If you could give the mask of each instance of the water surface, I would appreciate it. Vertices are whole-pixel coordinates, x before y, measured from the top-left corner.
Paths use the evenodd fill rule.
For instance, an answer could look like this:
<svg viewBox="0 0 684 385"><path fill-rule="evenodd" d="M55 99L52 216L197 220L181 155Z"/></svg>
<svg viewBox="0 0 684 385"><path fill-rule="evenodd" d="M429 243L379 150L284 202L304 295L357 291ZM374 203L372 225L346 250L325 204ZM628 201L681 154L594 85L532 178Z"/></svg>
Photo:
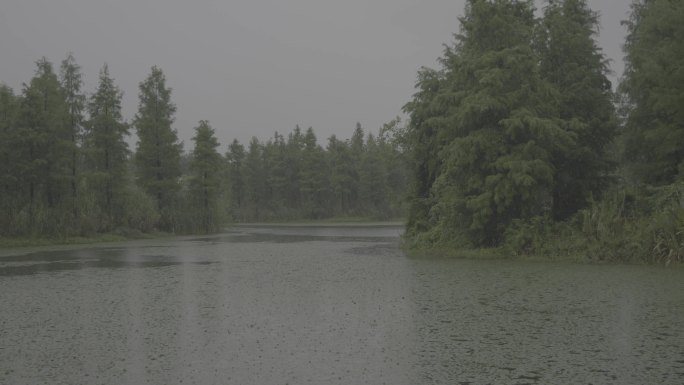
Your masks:
<svg viewBox="0 0 684 385"><path fill-rule="evenodd" d="M684 270L677 268L463 260L411 260L398 249L400 226L242 226L220 235L139 241L95 246L7 250L0 255L0 384L520 384L684 384Z"/></svg>

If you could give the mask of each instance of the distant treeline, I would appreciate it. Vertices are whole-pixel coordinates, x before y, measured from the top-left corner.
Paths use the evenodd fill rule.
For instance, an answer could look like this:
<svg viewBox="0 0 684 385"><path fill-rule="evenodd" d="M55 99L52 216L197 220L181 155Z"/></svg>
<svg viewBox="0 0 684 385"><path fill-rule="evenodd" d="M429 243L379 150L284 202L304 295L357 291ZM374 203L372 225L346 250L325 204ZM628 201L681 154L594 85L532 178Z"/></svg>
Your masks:
<svg viewBox="0 0 684 385"><path fill-rule="evenodd" d="M595 259L670 262L684 260L684 75L684 1L638 0L633 2L625 49L626 69L617 93L612 93L608 63L594 39L599 30L598 15L582 0L547 0L541 17L535 17L534 1L492 0L468 0L454 44L446 48L438 70L423 69L418 74L417 93L404 109L411 116L403 140L414 167L407 235L408 245L414 248L456 250L486 248L505 250L505 254L567 255Z"/></svg>
<svg viewBox="0 0 684 385"><path fill-rule="evenodd" d="M365 133L358 123L351 140L340 140L333 136L324 150L318 143L312 128L304 132L298 127L286 138L277 133L265 144L253 138L247 149L235 140L225 155L220 154L214 131L207 121L200 121L195 129L194 148L186 155L172 126L176 109L162 70L155 66L139 87L139 108L131 123L124 121L121 109L122 92L115 84L106 65L100 70L98 88L88 96L83 92L81 71L73 56L69 54L56 72L47 58L38 59L35 75L18 95L8 86L0 85L0 236L59 237L114 232L125 234L158 230L183 233L215 231L228 221L251 221L317 219L341 216L385 219L402 215L402 192L407 184L405 160L396 142L390 138L399 121L390 122L377 137ZM130 151L126 139L132 128L136 130L138 141L134 152Z"/></svg>
<svg viewBox="0 0 684 385"><path fill-rule="evenodd" d="M406 160L394 137L399 128L399 120L394 120L383 127L377 136L366 134L358 122L350 140L341 140L332 135L324 149L318 144L313 129L309 127L304 133L298 126L286 137L277 133L264 144L252 137L247 149L236 140L230 145L226 155L227 167L228 197L226 211L234 221L256 221L310 219L321 219L333 217L350 217L383 220L402 217L409 175Z"/></svg>

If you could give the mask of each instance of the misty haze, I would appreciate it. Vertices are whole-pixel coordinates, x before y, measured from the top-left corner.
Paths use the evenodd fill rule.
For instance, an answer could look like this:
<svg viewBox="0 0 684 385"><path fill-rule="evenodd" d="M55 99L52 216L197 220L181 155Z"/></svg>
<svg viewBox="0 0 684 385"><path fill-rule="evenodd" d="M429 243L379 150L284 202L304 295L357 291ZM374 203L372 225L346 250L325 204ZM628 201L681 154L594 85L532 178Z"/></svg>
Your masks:
<svg viewBox="0 0 684 385"><path fill-rule="evenodd" d="M7 0L0 7L0 256L0 384L575 384L684 384L684 144L684 71L684 2L664 0L602 1L595 0L325 1L122 1L118 2Z"/></svg>

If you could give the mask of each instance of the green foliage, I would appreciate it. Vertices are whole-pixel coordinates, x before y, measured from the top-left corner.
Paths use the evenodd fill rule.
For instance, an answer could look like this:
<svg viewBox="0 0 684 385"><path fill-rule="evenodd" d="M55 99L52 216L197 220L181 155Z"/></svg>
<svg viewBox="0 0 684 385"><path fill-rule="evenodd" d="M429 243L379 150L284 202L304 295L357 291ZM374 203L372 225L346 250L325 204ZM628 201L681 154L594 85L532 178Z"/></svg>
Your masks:
<svg viewBox="0 0 684 385"><path fill-rule="evenodd" d="M305 145L301 155L302 163L299 185L299 189L301 194L302 207L305 217L316 219L324 218L328 216L327 208L329 200L329 191L328 168L326 162L326 154L320 145L318 145L317 139L311 127L305 132L304 143Z"/></svg>
<svg viewBox="0 0 684 385"><path fill-rule="evenodd" d="M590 196L597 196L609 185L608 175L615 166L607 151L616 134L617 124L610 82L607 77L609 73L608 63L594 39L598 32L598 14L589 9L585 0L564 0L560 1L550 1L544 10L544 16L537 29L536 45L541 57L540 74L555 87L558 100L558 116L563 129L573 136L575 142L565 151L556 153L554 161L555 171L553 190L553 218L564 219L586 206Z"/></svg>
<svg viewBox="0 0 684 385"><path fill-rule="evenodd" d="M82 84L82 76L80 71L80 67L76 62L72 54L68 54L66 59L62 61L60 69L60 80L66 106L66 125L69 131L71 138L71 158L69 164L69 179L71 194L71 206L74 219L78 217L79 198L78 181L80 171L79 166L80 149L79 144L82 135L83 113L85 101L85 95L83 95L81 90Z"/></svg>
<svg viewBox="0 0 684 385"><path fill-rule="evenodd" d="M552 87L539 75L538 60L530 44L536 26L531 2L470 1L461 22L461 33L456 36L456 45L448 48L442 61L444 68L439 73L426 70L419 74L420 91L405 108L411 115L409 141L418 164L416 188L408 232L410 236L423 231L435 232L433 239L438 243L458 239L466 246L495 246L501 242L503 232L513 220L541 215L551 209L555 167L552 160L574 143L574 137L559 127Z"/></svg>
<svg viewBox="0 0 684 385"><path fill-rule="evenodd" d="M264 144L255 138L251 139L247 152L236 140L231 144L226 155L227 169L225 185L230 193L226 204L234 221L260 221L314 219L324 219L334 217L358 217L378 219L396 218L403 215L403 205L406 182L406 161L398 143L389 137L389 129L377 139L371 134L364 139L363 128L358 124L350 140L342 141L333 136L328 141L328 146L324 149L318 143L313 128L302 131L298 126L285 138L278 133Z"/></svg>
<svg viewBox="0 0 684 385"><path fill-rule="evenodd" d="M389 213L387 197L387 186L388 174L382 158L382 153L373 135L368 134L364 151L361 160L359 170L359 192L360 200L368 213L373 217L379 219L387 219L386 217Z"/></svg>
<svg viewBox="0 0 684 385"><path fill-rule="evenodd" d="M36 63L37 67L36 73L28 85L24 85L16 137L15 167L19 177L17 181L23 190L24 198L20 205L26 205L29 218L43 218L40 223L29 223L29 231L52 232L62 232L74 227L74 221L65 221L66 213L73 213L73 201L69 200L73 178L72 171L74 148L72 127L68 124L67 105L60 83L51 63L45 57Z"/></svg>
<svg viewBox="0 0 684 385"><path fill-rule="evenodd" d="M217 230L223 220L219 206L220 199L221 175L219 171L222 166L222 159L217 150L219 144L216 138L215 133L207 121L201 120L195 130L195 135L193 139L195 145L190 158L190 174L187 182L188 194L186 201L184 225L187 231L192 232L210 233Z"/></svg>
<svg viewBox="0 0 684 385"><path fill-rule="evenodd" d="M245 182L243 172L243 168L245 157L245 148L235 139L229 146L228 151L225 156L227 165L226 182L229 187L228 189L229 193L227 197L228 203L227 202L228 209L233 221L239 221L243 220L241 213L241 208L245 200Z"/></svg>
<svg viewBox="0 0 684 385"><path fill-rule="evenodd" d="M599 200L592 201L590 205L565 221L558 222L546 217L538 217L523 221L517 221L506 230L504 249L507 255L513 255L549 258L559 258L607 262L653 263L667 264L684 262L684 184L678 183L667 186L634 190L615 190L607 193Z"/></svg>
<svg viewBox="0 0 684 385"><path fill-rule="evenodd" d="M684 4L680 1L658 0L642 0L633 2L631 19L625 23L628 29L627 41L624 47L626 69L620 89L625 98L627 116L624 137L624 157L631 175L636 181L656 185L663 185L671 183L680 178L684 159L684 87L684 73L681 66L684 56Z"/></svg>
<svg viewBox="0 0 684 385"><path fill-rule="evenodd" d="M160 228L167 230L173 230L177 224L176 219L180 181L181 172L180 164L182 145L178 140L176 132L171 126L176 107L171 101L171 89L166 86L166 80L162 70L155 66L148 77L140 84L139 107L133 123L137 131L138 140L135 158L137 182L155 200L161 216Z"/></svg>
<svg viewBox="0 0 684 385"><path fill-rule="evenodd" d="M679 182L671 185L659 187L651 187L629 194L623 192L617 193L615 198L605 200L583 213L583 230L595 244L597 249L596 256L605 258L606 253L611 258L635 261L642 261L667 264L684 261L684 184Z"/></svg>
<svg viewBox="0 0 684 385"><path fill-rule="evenodd" d="M329 138L327 147L328 163L330 173L329 178L331 199L335 204L331 208L334 215L338 216L352 213L355 203L356 174L351 151L347 142L338 140L334 135Z"/></svg>
<svg viewBox="0 0 684 385"><path fill-rule="evenodd" d="M508 229L506 236L507 249L514 254L537 255L566 255L597 261L643 262L666 264L684 262L684 187L679 175L684 145L681 134L684 117L681 113L682 77L678 69L684 50L679 37L683 32L681 21L684 9L680 2L661 0L634 1L632 15L627 24L629 31L625 47L627 68L620 88L623 98L622 112L625 118L625 125L621 139L624 164L628 179L613 186L613 191L600 195L586 207L563 222L553 222L547 218L523 221ZM599 164L597 155L604 153L611 128L605 97L599 97L601 88L595 86L602 82L600 58L583 55L589 61L577 61L578 65L569 67L559 60L550 60L546 66L547 76L568 91L562 97L561 112L569 130L576 134L577 142L592 151L571 152L569 160L577 170ZM579 44L585 48L576 52L590 52L586 36L578 35L579 39L567 40L565 36L581 30L580 24L595 24L595 15L587 12L584 2L567 0L561 5L557 2L546 11L549 23L542 32L549 34L564 34L560 42ZM566 190L574 194L591 185L591 175L561 170L562 183L575 186ZM546 45L546 58L562 57L567 54L569 45ZM562 21L561 15L574 15L570 23ZM592 84L594 92L587 92L587 86ZM592 77L586 69L594 68ZM586 91L575 95L577 89Z"/></svg>
<svg viewBox="0 0 684 385"><path fill-rule="evenodd" d="M127 185L127 189L124 195L123 210L123 214L122 227L130 229L135 229L140 231L149 233L156 229L161 218L155 202L146 192L136 185L131 183Z"/></svg>
<svg viewBox="0 0 684 385"><path fill-rule="evenodd" d="M563 219L578 211L592 194L598 194L606 186L611 164L606 153L615 131L616 123L605 61L593 39L596 17L583 0L553 1L547 6L543 20L535 19L533 1L494 1L472 0L467 3L455 44L445 49L441 70L422 69L418 75L418 91L404 109L410 116L408 129L401 137L415 164L407 233L408 243L417 247L496 247L510 241L517 250L536 241L528 237L513 235L528 233L543 218Z"/></svg>
<svg viewBox="0 0 684 385"><path fill-rule="evenodd" d="M19 105L20 101L11 88L0 83L0 234L7 234L15 229L12 223L17 214L18 208L21 204L21 189L18 183L20 176L17 172L16 167L14 163L17 158L17 149L16 145L19 141L17 126L17 122L19 111Z"/></svg>
<svg viewBox="0 0 684 385"><path fill-rule="evenodd" d="M88 104L88 110L90 117L86 124L83 146L85 158L86 175L89 186L94 195L94 204L101 208L106 217L104 231L111 230L124 220L121 216L126 192L126 181L128 169L128 146L125 139L128 134L128 125L123 122L121 107L122 93L109 75L108 67L105 63L99 74L99 84L96 92L92 95Z"/></svg>

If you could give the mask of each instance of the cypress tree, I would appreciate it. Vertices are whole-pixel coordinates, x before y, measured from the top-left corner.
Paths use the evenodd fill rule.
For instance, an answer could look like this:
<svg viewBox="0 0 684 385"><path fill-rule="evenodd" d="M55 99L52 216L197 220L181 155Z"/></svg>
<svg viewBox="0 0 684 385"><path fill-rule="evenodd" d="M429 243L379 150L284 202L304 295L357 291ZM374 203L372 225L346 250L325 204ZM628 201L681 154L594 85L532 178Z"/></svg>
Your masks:
<svg viewBox="0 0 684 385"><path fill-rule="evenodd" d="M329 176L332 203L331 208L335 215L349 215L352 210L354 182L355 172L349 142L340 140L334 135L329 138L327 149L327 153L330 170L330 178Z"/></svg>
<svg viewBox="0 0 684 385"><path fill-rule="evenodd" d="M21 209L21 190L18 184L20 177L17 171L18 162L20 162L19 155L17 149L20 142L17 133L17 121L19 110L19 99L14 93L12 89L4 84L0 84L0 235L7 235L17 230L13 224L18 211Z"/></svg>
<svg viewBox="0 0 684 385"><path fill-rule="evenodd" d="M69 167L70 174L69 178L71 194L71 198L72 212L75 219L78 215L78 208L80 203L78 197L78 190L79 156L80 142L82 135L84 117L83 112L85 105L85 96L81 91L82 83L82 75L79 67L71 53L61 62L60 73L60 79L66 105L66 127L69 131L71 143L71 157Z"/></svg>
<svg viewBox="0 0 684 385"><path fill-rule="evenodd" d="M256 137L252 137L245 158L244 166L245 194L245 203L247 215L247 219L256 220L261 220L264 210L267 205L266 198L267 180L263 157L264 151L264 147Z"/></svg>
<svg viewBox="0 0 684 385"><path fill-rule="evenodd" d="M192 139L195 145L190 158L190 173L189 186L192 224L192 230L207 233L218 230L221 219L219 214L220 172L222 160L217 150L219 144L216 138L215 133L207 121L201 120L195 130L195 135Z"/></svg>
<svg viewBox="0 0 684 385"><path fill-rule="evenodd" d="M387 199L387 171L385 167L379 147L374 136L369 133L367 137L360 163L359 172L359 178L360 182L359 187L360 196L363 207L367 213L376 218L385 219L388 212Z"/></svg>
<svg viewBox="0 0 684 385"><path fill-rule="evenodd" d="M684 85L684 72L681 64L684 60L684 2L665 0L641 0L633 2L631 18L625 23L628 29L628 36L624 47L626 68L620 90L625 99L626 122L624 136L624 157L631 175L638 182L656 185L668 184L680 179L684 169Z"/></svg>
<svg viewBox="0 0 684 385"><path fill-rule="evenodd" d="M453 243L463 246L493 246L501 243L505 229L514 221L549 215L552 211L554 172L553 159L573 145L573 137L561 128L557 116L557 102L551 86L541 78L538 66L539 60L531 45L535 24L533 1L471 0L467 3L465 15L461 20L461 32L456 35L456 44L446 49L441 72L424 71L421 91L407 109L412 112L409 136L415 139L425 135L432 155L426 153L424 145L413 144L425 154L424 175L426 183L435 178L429 189L428 206L417 210L427 222L427 233L415 235L428 242Z"/></svg>
<svg viewBox="0 0 684 385"><path fill-rule="evenodd" d="M305 217L315 219L325 217L328 213L327 207L329 202L328 191L328 169L324 151L318 143L312 127L308 127L304 137L305 146L302 153L302 170L299 183L302 196L303 208L303 213Z"/></svg>
<svg viewBox="0 0 684 385"><path fill-rule="evenodd" d="M83 144L86 161L87 178L90 189L94 192L96 205L101 208L107 218L101 222L102 230L109 230L121 221L124 210L123 204L127 181L126 179L129 150L125 139L129 132L128 126L123 120L121 103L122 93L110 76L108 66L105 64L100 71L98 88L90 98L88 108L90 118L86 125L85 139Z"/></svg>
<svg viewBox="0 0 684 385"><path fill-rule="evenodd" d="M589 197L598 197L609 181L608 176L614 166L606 150L616 134L617 124L610 81L607 77L609 73L608 62L595 41L595 37L598 33L598 14L589 9L585 0L549 0L538 30L537 45L541 57L540 68L541 76L556 87L562 128L576 139L574 145L565 152L556 154L553 160L555 171L553 190L553 216L557 219L565 219L587 204Z"/></svg>
<svg viewBox="0 0 684 385"><path fill-rule="evenodd" d="M232 216L233 220L244 220L244 212L243 205L245 202L245 189L244 164L246 155L244 146L235 139L229 146L225 156L228 166L227 177L229 186L229 210Z"/></svg>
<svg viewBox="0 0 684 385"><path fill-rule="evenodd" d="M180 163L182 150L182 145L178 140L176 131L172 127L176 107L171 101L171 89L166 86L166 79L161 69L153 66L150 74L139 86L139 107L133 123L136 128L138 139L135 160L138 183L155 201L161 217L160 228L167 230L174 230L177 199L177 195L180 188L179 179L181 175Z"/></svg>
<svg viewBox="0 0 684 385"><path fill-rule="evenodd" d="M66 197L70 195L71 165L73 150L72 133L67 123L66 111L67 107L60 83L51 63L44 57L36 62L37 68L35 75L28 85L24 85L20 114L20 143L17 143L21 152L16 165L22 177L20 182L24 185L28 203L28 214L33 230L43 233L65 232L69 230L64 217L65 212L71 212L64 205Z"/></svg>

